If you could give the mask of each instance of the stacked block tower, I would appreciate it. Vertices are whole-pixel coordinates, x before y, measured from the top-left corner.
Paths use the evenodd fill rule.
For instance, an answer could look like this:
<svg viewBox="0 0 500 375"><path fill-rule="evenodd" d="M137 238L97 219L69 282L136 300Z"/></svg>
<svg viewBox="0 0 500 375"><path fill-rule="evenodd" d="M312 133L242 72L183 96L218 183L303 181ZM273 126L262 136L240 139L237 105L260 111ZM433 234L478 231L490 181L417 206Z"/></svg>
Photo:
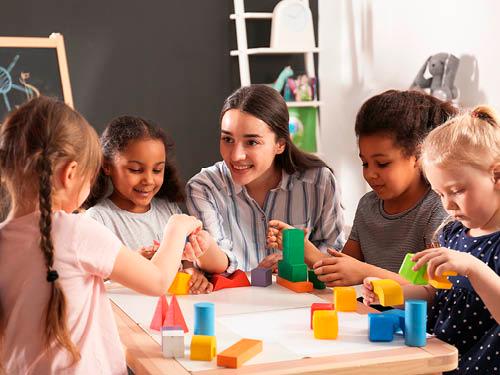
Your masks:
<svg viewBox="0 0 500 375"><path fill-rule="evenodd" d="M297 292L307 292L312 291L313 287L311 282L308 282L308 271L307 266L304 261L304 231L297 229L287 229L283 231L283 259L278 262L278 272L277 283L290 289Z"/></svg>

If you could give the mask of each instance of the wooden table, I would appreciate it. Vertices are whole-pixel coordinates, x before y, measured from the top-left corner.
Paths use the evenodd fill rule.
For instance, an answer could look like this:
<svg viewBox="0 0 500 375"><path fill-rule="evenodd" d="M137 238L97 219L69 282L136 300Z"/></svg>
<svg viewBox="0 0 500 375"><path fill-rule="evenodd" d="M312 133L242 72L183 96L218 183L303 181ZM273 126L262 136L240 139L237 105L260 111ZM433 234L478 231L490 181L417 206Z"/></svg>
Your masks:
<svg viewBox="0 0 500 375"><path fill-rule="evenodd" d="M346 354L254 365L245 365L238 369L221 369L192 372L197 375L220 374L296 374L302 373L313 374L378 374L382 375L411 374L436 374L456 368L458 361L458 353L456 348L435 338L429 338L426 346L422 348L408 347L362 353ZM138 375L147 374L191 374L174 359L167 359L162 356L161 346L118 307L111 300L111 303L121 340L124 346L128 366ZM314 293L327 300L331 300L331 291L321 291ZM363 314L371 310L359 302L357 312Z"/></svg>

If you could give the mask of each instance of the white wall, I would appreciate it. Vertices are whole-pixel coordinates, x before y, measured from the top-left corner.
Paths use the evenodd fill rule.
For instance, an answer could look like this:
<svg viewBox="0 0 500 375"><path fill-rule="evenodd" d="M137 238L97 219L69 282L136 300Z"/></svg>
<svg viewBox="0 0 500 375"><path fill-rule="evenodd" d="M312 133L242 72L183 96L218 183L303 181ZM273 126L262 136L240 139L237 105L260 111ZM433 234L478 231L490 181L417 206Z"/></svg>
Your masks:
<svg viewBox="0 0 500 375"><path fill-rule="evenodd" d="M357 110L368 97L390 88L407 89L428 56L441 52L449 52L460 58L460 65L455 82L460 91L459 105L468 107L482 103L488 103L500 110L500 49L496 38L500 35L500 2L493 0L351 0L319 0L319 78L321 99L324 103L320 112L321 136L320 153L333 167L341 183L347 221L352 222L358 200L368 189L362 178L361 169L354 132L354 123Z"/></svg>

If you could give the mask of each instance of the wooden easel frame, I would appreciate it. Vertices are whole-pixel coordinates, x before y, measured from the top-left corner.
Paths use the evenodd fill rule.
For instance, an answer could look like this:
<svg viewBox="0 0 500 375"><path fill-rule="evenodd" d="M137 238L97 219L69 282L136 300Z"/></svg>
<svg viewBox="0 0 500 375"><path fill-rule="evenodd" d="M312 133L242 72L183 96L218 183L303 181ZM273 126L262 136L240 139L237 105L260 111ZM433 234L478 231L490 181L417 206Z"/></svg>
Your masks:
<svg viewBox="0 0 500 375"><path fill-rule="evenodd" d="M56 50L58 62L64 102L74 109L71 87L64 41L62 34L56 33L52 33L49 37L45 38L41 37L0 37L0 48L4 47L25 48L55 48Z"/></svg>

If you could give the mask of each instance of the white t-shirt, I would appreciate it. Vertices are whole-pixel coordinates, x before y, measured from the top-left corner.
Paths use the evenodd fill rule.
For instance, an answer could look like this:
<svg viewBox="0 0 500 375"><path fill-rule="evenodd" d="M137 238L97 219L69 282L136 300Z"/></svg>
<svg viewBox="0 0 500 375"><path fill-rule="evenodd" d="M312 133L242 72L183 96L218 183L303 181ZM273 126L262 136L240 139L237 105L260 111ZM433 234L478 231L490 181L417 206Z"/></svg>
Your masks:
<svg viewBox="0 0 500 375"><path fill-rule="evenodd" d="M154 240L161 242L163 238L164 229L170 217L174 214L180 214L181 210L176 203L169 202L163 199L153 198L150 209L144 213L135 213L124 210L116 206L110 199L106 198L87 210L84 214L103 224L108 228L129 248L136 251L143 247L152 246Z"/></svg>
<svg viewBox="0 0 500 375"><path fill-rule="evenodd" d="M120 240L108 229L95 221L80 214L76 215L58 211L53 214L52 225L52 238L54 246L54 269L59 273L59 280L67 302L67 324L71 339L81 354L81 360L69 369L70 357L67 351L59 346L48 352L43 351L45 319L51 285L46 280L47 270L40 246L39 213L32 213L0 224L0 301L4 314L5 334L0 353L0 361L7 374L51 374L60 373L83 374L127 374L126 363L110 304L105 292L103 281L112 272L117 254L122 245Z"/></svg>

